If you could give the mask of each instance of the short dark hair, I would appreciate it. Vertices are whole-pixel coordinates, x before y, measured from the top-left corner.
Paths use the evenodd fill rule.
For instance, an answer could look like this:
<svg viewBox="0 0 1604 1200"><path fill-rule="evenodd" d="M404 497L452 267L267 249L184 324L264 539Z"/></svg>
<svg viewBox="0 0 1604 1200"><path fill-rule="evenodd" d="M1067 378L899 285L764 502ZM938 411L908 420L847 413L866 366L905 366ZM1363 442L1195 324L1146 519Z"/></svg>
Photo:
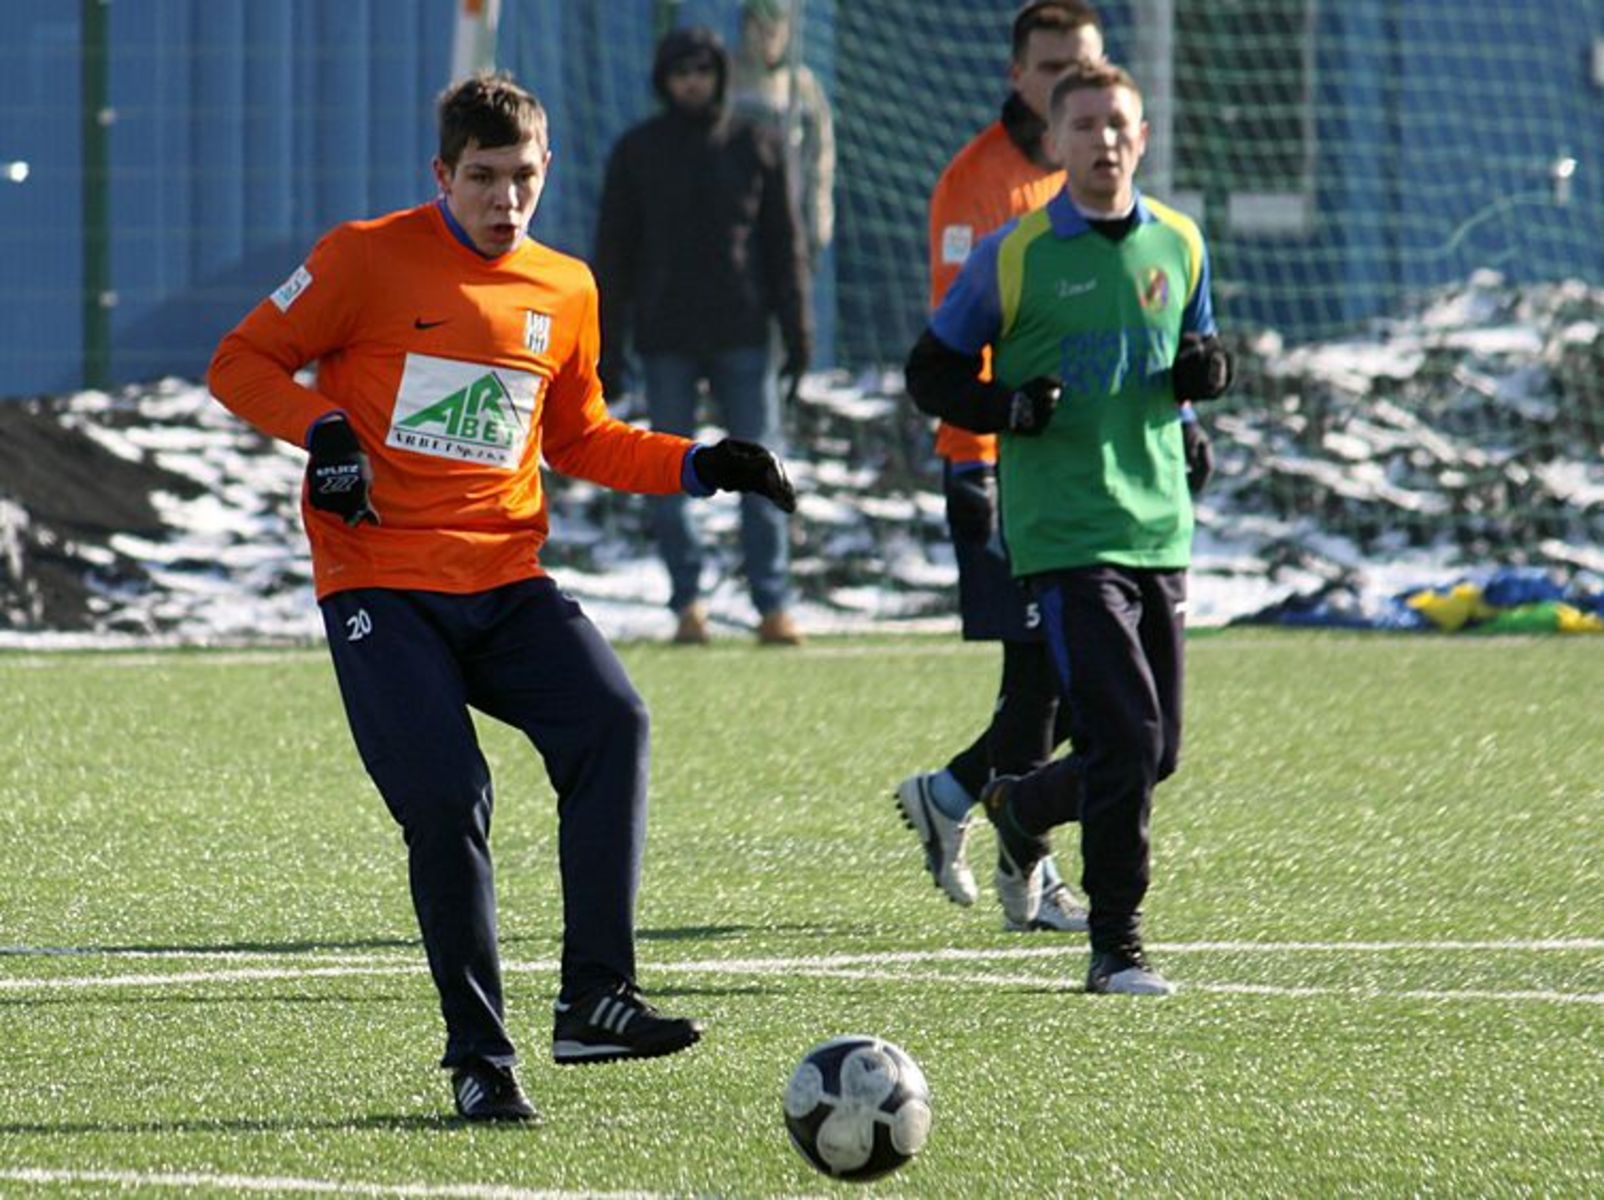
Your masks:
<svg viewBox="0 0 1604 1200"><path fill-rule="evenodd" d="M479 72L448 88L441 94L438 104L439 136L439 157L448 167L453 169L471 140L483 148L510 146L534 138L543 154L548 147L547 114L538 99L503 72Z"/></svg>
<svg viewBox="0 0 1604 1200"><path fill-rule="evenodd" d="M1125 68L1109 61L1093 62L1080 61L1068 66L1054 83L1049 96L1048 112L1051 116L1057 114L1065 98L1073 91L1112 88L1123 88L1129 90L1141 101L1142 93L1135 80Z"/></svg>
<svg viewBox="0 0 1604 1200"><path fill-rule="evenodd" d="M1028 0L1017 10L1012 29L1012 54L1015 62L1023 62L1031 33L1040 30L1070 32L1089 25L1101 31L1103 27L1100 12L1085 0Z"/></svg>

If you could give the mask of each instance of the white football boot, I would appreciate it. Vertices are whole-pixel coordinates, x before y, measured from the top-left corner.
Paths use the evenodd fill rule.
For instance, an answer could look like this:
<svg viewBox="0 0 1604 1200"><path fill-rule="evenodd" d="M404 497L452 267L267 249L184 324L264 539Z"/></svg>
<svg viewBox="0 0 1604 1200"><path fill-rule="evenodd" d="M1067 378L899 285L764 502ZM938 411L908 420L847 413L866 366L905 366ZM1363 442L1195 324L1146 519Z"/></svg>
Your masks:
<svg viewBox="0 0 1604 1200"><path fill-rule="evenodd" d="M1005 917L1005 928L1029 929L1039 915L1043 889L1044 865L1049 849L1046 839L1028 837L1018 830L1007 810L1009 793L1017 778L1012 776L996 776L982 790L980 800L997 834L997 862L994 883Z"/></svg>
<svg viewBox="0 0 1604 1200"><path fill-rule="evenodd" d="M1060 879L1049 879L1044 869L1036 915L1029 924L1017 924L1005 914L1004 929L1009 932L1026 932L1039 931L1073 933L1085 933L1088 929L1088 911L1068 885Z"/></svg>
<svg viewBox="0 0 1604 1200"><path fill-rule="evenodd" d="M979 890L966 857L966 846L971 827L970 812L959 819L951 818L936 805L931 785L935 772L912 775L897 786L896 799L904 821L918 835L924 850L926 868L936 885L955 903L965 906L973 905Z"/></svg>

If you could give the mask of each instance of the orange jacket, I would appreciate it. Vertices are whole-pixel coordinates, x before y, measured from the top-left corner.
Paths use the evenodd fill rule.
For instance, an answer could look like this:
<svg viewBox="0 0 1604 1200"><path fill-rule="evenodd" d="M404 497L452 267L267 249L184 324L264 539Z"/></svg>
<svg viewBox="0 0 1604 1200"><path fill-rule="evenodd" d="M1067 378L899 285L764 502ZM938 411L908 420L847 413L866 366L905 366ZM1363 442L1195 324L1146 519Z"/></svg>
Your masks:
<svg viewBox="0 0 1604 1200"><path fill-rule="evenodd" d="M1064 171L1046 171L1020 151L999 120L988 126L958 151L941 175L931 196L929 229L930 307L934 311L976 242L1010 220L1042 206L1065 185ZM938 427L935 449L938 455L951 461L996 461L996 436L972 433L941 422Z"/></svg>
<svg viewBox="0 0 1604 1200"><path fill-rule="evenodd" d="M263 432L302 447L315 419L343 409L373 466L372 502L384 524L348 528L338 516L303 506L318 597L362 586L473 593L544 573L538 559L549 528L540 470L541 455L558 471L624 490L653 493L678 492L688 440L635 428L608 415L596 373L599 345L596 287L586 265L526 238L507 255L487 260L456 239L435 202L329 231L291 277L222 340L210 366L208 384L221 403ZM294 373L315 361L316 379L304 387Z"/></svg>

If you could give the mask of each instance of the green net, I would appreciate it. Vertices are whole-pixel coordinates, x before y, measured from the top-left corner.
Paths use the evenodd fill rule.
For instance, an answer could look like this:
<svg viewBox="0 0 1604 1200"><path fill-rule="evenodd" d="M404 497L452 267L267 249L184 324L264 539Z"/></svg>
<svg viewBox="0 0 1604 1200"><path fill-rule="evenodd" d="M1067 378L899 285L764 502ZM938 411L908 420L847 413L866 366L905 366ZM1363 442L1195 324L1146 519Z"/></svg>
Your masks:
<svg viewBox="0 0 1604 1200"><path fill-rule="evenodd" d="M1110 55L1130 67L1147 94L1152 135L1142 186L1200 219L1211 242L1221 323L1276 330L1293 341L1343 334L1489 266L1518 282L1570 278L1604 283L1604 120L1600 116L1604 2L1505 3L1267 0L1158 3L1103 4ZM831 4L809 0L832 24L841 137L839 278L842 358L851 361L895 360L921 325L926 201L940 169L956 149L996 115L1005 94L1012 5L902 0Z"/></svg>
<svg viewBox="0 0 1604 1200"><path fill-rule="evenodd" d="M1428 576L1494 562L1604 567L1604 471L1598 466L1604 435L1604 188L1604 3L1254 0L1102 4L1110 55L1130 68L1146 92L1152 135L1141 186L1197 218L1211 243L1216 311L1244 366L1236 395L1205 413L1220 448L1220 474L1205 501L1199 548L1216 584L1268 571L1287 588L1320 590L1385 561ZM898 363L924 324L927 199L937 175L957 147L995 117L1005 94L1012 5L891 0L830 5L812 1L833 23L841 154L838 268L839 355L848 364Z"/></svg>

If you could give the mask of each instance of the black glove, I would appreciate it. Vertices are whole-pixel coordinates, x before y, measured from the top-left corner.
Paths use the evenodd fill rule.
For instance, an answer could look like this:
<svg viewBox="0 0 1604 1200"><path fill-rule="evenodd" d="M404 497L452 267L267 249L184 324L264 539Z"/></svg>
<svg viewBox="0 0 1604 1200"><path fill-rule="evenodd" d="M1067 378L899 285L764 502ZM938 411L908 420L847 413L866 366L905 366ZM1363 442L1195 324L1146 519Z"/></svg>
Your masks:
<svg viewBox="0 0 1604 1200"><path fill-rule="evenodd" d="M340 515L348 526L354 526L365 520L377 525L381 519L369 501L372 476L371 465L347 419L342 415L321 421L315 426L309 440L310 459L306 471L310 505L315 509Z"/></svg>
<svg viewBox="0 0 1604 1200"><path fill-rule="evenodd" d="M989 464L967 467L961 471L949 469L945 489L946 517L953 539L969 542L988 542L996 528L996 468Z"/></svg>
<svg viewBox="0 0 1604 1200"><path fill-rule="evenodd" d="M1215 336L1205 337L1196 333L1182 335L1181 344L1172 368L1173 395L1178 402L1213 400L1223 395L1230 385L1234 372L1232 358Z"/></svg>
<svg viewBox="0 0 1604 1200"><path fill-rule="evenodd" d="M1199 496L1214 472L1214 458L1211 443L1199 420L1182 421L1182 429L1188 490L1193 497Z"/></svg>
<svg viewBox="0 0 1604 1200"><path fill-rule="evenodd" d="M787 405L794 405L799 398L801 383L809 362L810 354L805 346L789 349L778 373L781 395Z"/></svg>
<svg viewBox="0 0 1604 1200"><path fill-rule="evenodd" d="M1025 382L1010 397L1006 431L1022 436L1039 436L1046 428L1060 399L1062 388L1060 380L1050 376L1038 376Z"/></svg>
<svg viewBox="0 0 1604 1200"><path fill-rule="evenodd" d="M692 469L704 486L718 490L754 493L766 497L785 513L793 513L796 508L796 492L780 460L761 444L727 437L715 445L697 450L692 459Z"/></svg>

